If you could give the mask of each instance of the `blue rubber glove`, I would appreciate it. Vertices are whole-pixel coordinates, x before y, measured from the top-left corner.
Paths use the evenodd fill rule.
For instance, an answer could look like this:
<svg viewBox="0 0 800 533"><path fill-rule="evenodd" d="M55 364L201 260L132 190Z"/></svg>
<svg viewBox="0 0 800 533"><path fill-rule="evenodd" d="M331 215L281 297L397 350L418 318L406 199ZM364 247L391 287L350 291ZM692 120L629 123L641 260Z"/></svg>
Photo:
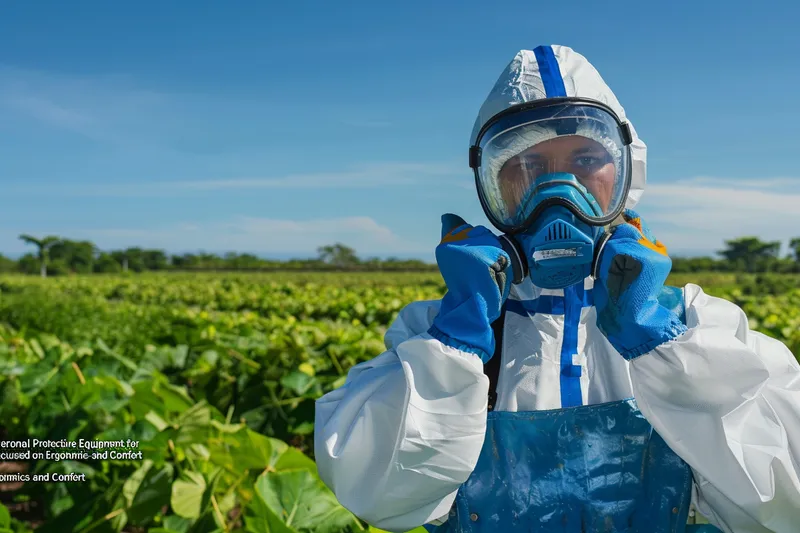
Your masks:
<svg viewBox="0 0 800 533"><path fill-rule="evenodd" d="M511 284L510 259L496 236L484 226L473 227L456 215L446 214L442 216L442 239L436 250L436 257L439 268L447 287L447 292L442 299L441 307L428 333L450 347L477 354L485 364L493 356L495 340L491 325L500 315L501 309L509 294Z"/></svg>
<svg viewBox="0 0 800 533"><path fill-rule="evenodd" d="M597 325L612 345L625 359L630 360L645 354L657 347L682 335L687 329L677 311L682 305L682 301L676 306L674 294L665 285L672 263L663 244L656 240L635 212L627 209L624 215L626 223L616 227L601 252L598 272L593 291L597 313Z"/></svg>

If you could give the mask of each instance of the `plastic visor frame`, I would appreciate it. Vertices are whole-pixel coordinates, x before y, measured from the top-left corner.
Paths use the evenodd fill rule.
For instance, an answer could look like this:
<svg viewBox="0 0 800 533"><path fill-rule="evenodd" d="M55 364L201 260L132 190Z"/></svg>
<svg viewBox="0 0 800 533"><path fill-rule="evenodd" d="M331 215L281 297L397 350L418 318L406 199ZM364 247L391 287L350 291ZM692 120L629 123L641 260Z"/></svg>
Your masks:
<svg viewBox="0 0 800 533"><path fill-rule="evenodd" d="M624 209L626 201L622 201L614 211L603 217L590 217L582 212L580 208L568 200L561 198L549 198L542 202L525 220L518 224L512 225L505 224L496 218L489 207L480 184L481 151L480 144L485 135L508 117L529 111L564 105L579 105L598 108L611 116L618 125L620 136L626 148L633 142L633 136L629 124L621 121L616 113L608 106L596 100L578 97L562 97L545 99L514 105L496 114L486 122L479 132L474 145L469 148L469 165L474 170L475 184L483 211L491 223L502 232L512 235L525 231L544 209L557 205L562 205L568 208L575 214L577 218L592 226L603 226L617 218ZM622 193L622 199L627 198L631 184L631 169L632 163L631 150L627 148L626 154L628 172Z"/></svg>

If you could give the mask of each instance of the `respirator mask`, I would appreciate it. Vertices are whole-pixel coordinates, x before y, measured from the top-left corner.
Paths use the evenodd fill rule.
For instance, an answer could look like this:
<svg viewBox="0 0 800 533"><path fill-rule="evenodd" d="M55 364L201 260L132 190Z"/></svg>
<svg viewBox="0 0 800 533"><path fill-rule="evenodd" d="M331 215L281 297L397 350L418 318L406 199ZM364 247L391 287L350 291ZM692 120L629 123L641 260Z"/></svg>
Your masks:
<svg viewBox="0 0 800 533"><path fill-rule="evenodd" d="M470 151L470 166L474 171L479 199L489 221L502 233L500 240L511 259L515 284L521 283L528 275L536 286L548 289L561 289L593 276L599 254L612 226L619 222L631 184L631 152L632 132L607 105L596 101L580 98L560 98L541 100L512 106L491 118L481 129Z"/></svg>

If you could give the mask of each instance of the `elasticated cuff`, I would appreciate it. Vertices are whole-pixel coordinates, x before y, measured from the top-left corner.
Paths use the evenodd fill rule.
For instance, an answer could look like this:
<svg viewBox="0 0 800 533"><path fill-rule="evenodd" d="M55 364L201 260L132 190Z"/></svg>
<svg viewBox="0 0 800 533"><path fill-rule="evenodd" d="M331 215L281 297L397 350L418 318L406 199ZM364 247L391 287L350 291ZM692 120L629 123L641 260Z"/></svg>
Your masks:
<svg viewBox="0 0 800 533"><path fill-rule="evenodd" d="M639 357L651 352L658 347L674 340L688 331L688 327L681 322L677 321L671 323L666 335L659 337L641 345L621 352L619 353L627 360L631 360Z"/></svg>
<svg viewBox="0 0 800 533"><path fill-rule="evenodd" d="M484 364L490 359L493 354L488 354L485 350L467 344L446 334L436 327L433 324L428 331L429 335L451 348L462 351L474 354L480 357L480 358Z"/></svg>

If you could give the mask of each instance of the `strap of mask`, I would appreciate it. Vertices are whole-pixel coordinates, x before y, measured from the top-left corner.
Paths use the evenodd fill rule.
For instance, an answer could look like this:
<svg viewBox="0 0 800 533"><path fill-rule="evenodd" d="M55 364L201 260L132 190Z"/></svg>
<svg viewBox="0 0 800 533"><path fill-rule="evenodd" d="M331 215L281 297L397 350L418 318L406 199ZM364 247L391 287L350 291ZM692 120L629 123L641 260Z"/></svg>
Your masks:
<svg viewBox="0 0 800 533"><path fill-rule="evenodd" d="M496 389L500 371L503 342L504 325L506 310L506 306L503 305L500 315L492 324L495 341L495 348L493 356L488 362L484 364L484 373L489 379L488 404L488 411L492 411L496 405L497 397Z"/></svg>

